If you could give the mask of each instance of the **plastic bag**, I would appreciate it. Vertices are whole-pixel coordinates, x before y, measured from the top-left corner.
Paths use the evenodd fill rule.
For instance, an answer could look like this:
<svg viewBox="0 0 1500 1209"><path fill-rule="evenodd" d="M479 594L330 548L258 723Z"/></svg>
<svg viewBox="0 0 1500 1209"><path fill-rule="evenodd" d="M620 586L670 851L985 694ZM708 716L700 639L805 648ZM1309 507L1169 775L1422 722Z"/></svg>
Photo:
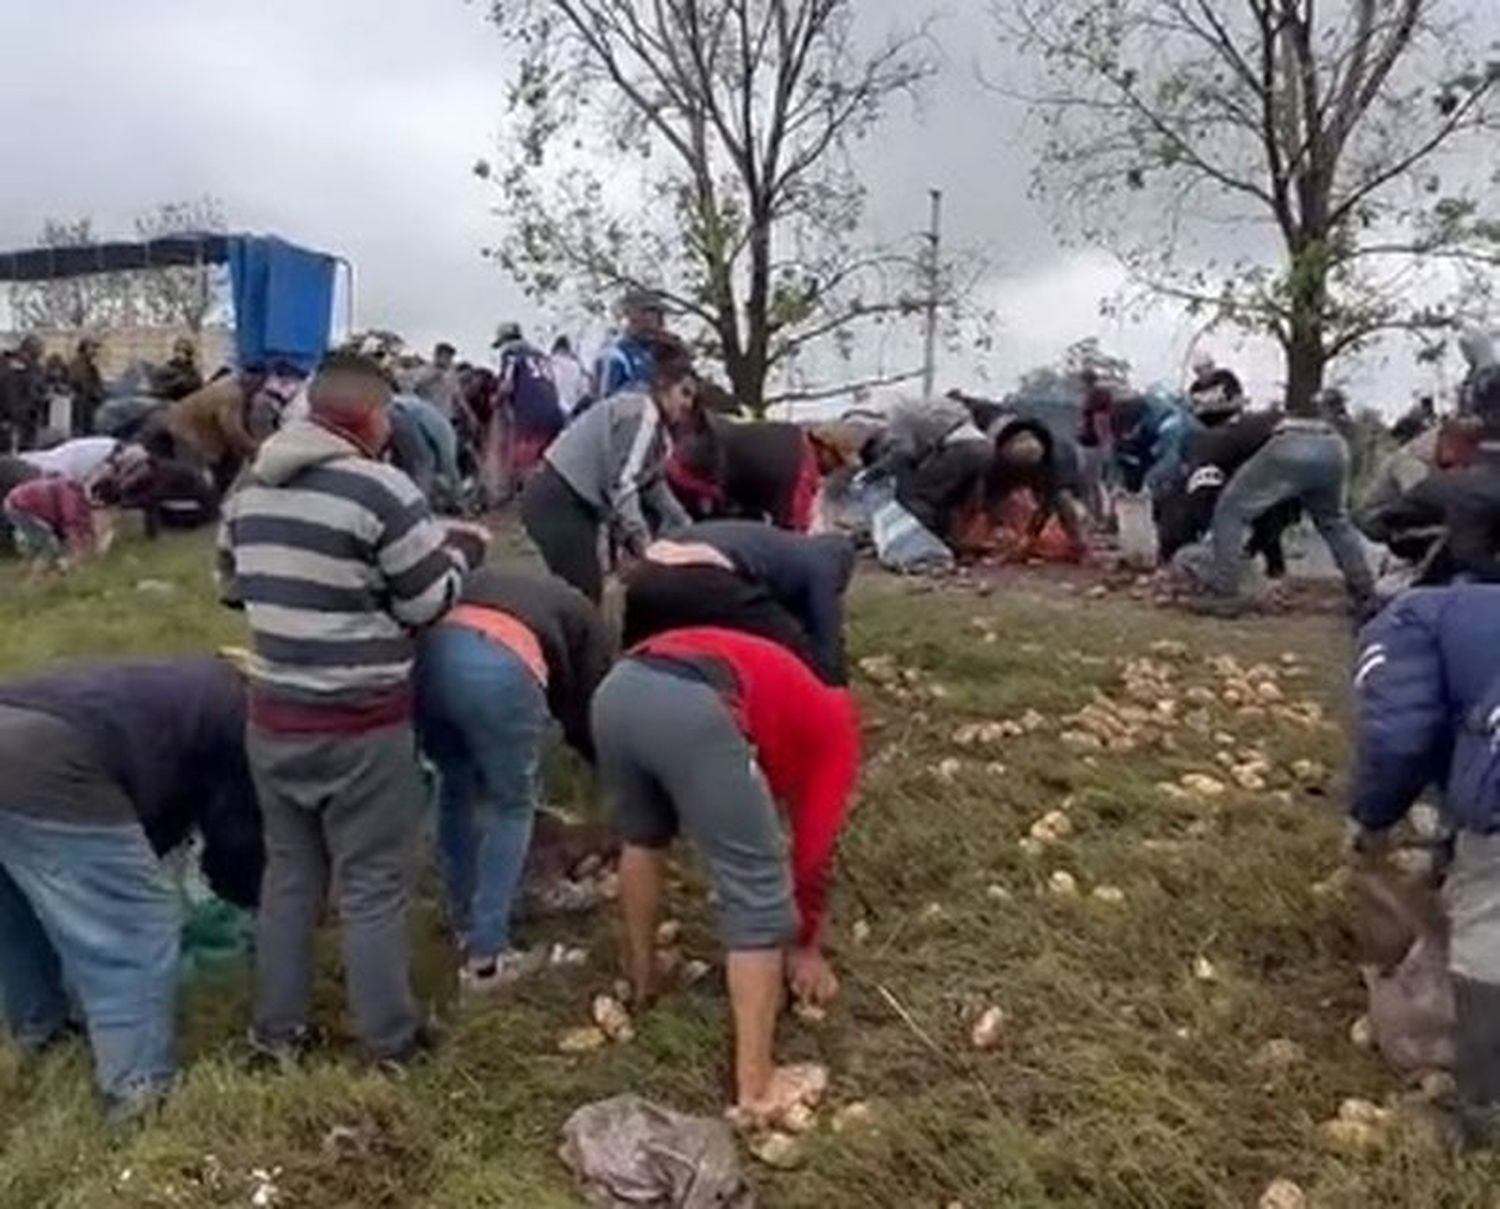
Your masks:
<svg viewBox="0 0 1500 1209"><path fill-rule="evenodd" d="M1157 565L1159 557L1158 539L1149 496L1143 493L1120 495L1115 502L1120 558L1125 565L1143 569L1151 569Z"/></svg>
<svg viewBox="0 0 1500 1209"><path fill-rule="evenodd" d="M622 1095L578 1109L564 1125L560 1157L582 1186L587 1201L598 1209L632 1209L643 1205L658 1209L754 1209L755 1199L742 1173L732 1130L725 1121L680 1114L633 1095Z"/></svg>
<svg viewBox="0 0 1500 1209"><path fill-rule="evenodd" d="M1406 1074L1452 1068L1455 1054L1455 1005L1448 963L1448 937L1440 897L1433 887L1404 880L1387 868L1360 870L1354 882L1359 909L1357 925L1369 1004L1368 1013L1377 1048L1394 1069Z"/></svg>

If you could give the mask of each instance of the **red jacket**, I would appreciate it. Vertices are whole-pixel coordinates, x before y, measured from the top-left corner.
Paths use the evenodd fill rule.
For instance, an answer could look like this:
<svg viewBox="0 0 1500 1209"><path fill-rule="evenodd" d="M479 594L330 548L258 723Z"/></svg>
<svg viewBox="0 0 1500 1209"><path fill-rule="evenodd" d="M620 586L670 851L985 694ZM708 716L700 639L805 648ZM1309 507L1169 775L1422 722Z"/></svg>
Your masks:
<svg viewBox="0 0 1500 1209"><path fill-rule="evenodd" d="M70 554L81 555L92 551L95 539L92 509L86 490L77 481L60 475L49 474L15 486L4 499L4 506L29 515L53 529Z"/></svg>
<svg viewBox="0 0 1500 1209"><path fill-rule="evenodd" d="M832 859L859 769L859 719L850 692L824 686L799 658L771 641L735 631L705 627L669 631L641 643L633 652L691 662L714 661L730 670L736 688L727 702L755 753L773 795L786 812L790 823L794 890L800 918L800 945L816 943L822 926Z"/></svg>

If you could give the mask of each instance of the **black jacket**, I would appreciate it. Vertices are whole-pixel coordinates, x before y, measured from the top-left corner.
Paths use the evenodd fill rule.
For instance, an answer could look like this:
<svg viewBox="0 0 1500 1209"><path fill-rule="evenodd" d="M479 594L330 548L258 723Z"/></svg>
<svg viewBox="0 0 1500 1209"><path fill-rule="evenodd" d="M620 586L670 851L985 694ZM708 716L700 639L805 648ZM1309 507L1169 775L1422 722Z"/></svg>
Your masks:
<svg viewBox="0 0 1500 1209"><path fill-rule="evenodd" d="M623 577L626 591L622 642L627 650L660 633L683 628L712 627L745 632L774 642L795 653L813 672L820 670L808 637L795 618L779 603L764 584L717 566L670 566L643 561Z"/></svg>
<svg viewBox="0 0 1500 1209"><path fill-rule="evenodd" d="M680 493L689 501L689 510L700 517L715 515L768 520L783 527L791 523L790 509L808 448L803 428L793 423L764 421L738 422L711 414L697 431L679 439L677 457L694 476L717 487L720 499L711 503L687 492Z"/></svg>
<svg viewBox="0 0 1500 1209"><path fill-rule="evenodd" d="M1036 499L1038 510L1033 523L1034 531L1039 532L1053 515L1063 516L1061 503L1064 493L1081 494L1081 462L1077 445L1071 441L1060 440L1044 422L1016 417L999 424L993 435L995 453L987 475L985 491L987 503L992 507L998 506L1010 492L1028 488ZM1027 433L1037 439L1044 451L1042 461L1033 467L1019 468L1008 465L999 457L999 451L1010 439Z"/></svg>
<svg viewBox="0 0 1500 1209"><path fill-rule="evenodd" d="M537 638L548 667L548 708L562 728L567 742L588 760L594 759L588 712L594 692L611 665L611 641L598 609L587 597L561 580L543 573L509 570L487 565L469 574L460 601L504 612L524 624Z"/></svg>
<svg viewBox="0 0 1500 1209"><path fill-rule="evenodd" d="M1387 514L1388 527L1395 534L1441 528L1444 532L1442 550L1422 577L1422 583L1444 583L1461 576L1471 580L1489 583L1500 582L1500 449L1481 444L1479 462L1466 468L1436 472L1418 484Z"/></svg>
<svg viewBox="0 0 1500 1209"><path fill-rule="evenodd" d="M131 802L154 851L163 855L179 845L196 825L204 838L203 870L216 894L245 908L256 905L264 862L260 814L244 750L245 692L237 672L217 657L197 657L162 661L82 665L50 671L32 679L0 684L0 703L53 715L75 729L90 746L93 757L120 787Z"/></svg>
<svg viewBox="0 0 1500 1209"><path fill-rule="evenodd" d="M852 541L838 533L812 536L785 531L754 521L723 520L696 524L679 536L683 541L706 543L727 557L743 577L763 584L779 604L799 622L812 649L818 673L825 683L841 687L847 684L843 637L843 598L853 573L856 555Z"/></svg>
<svg viewBox="0 0 1500 1209"><path fill-rule="evenodd" d="M1162 561L1169 560L1179 549L1198 540L1210 527L1219 496L1234 474L1267 443L1283 417L1277 412L1246 413L1231 422L1198 431L1189 439L1185 460L1186 474L1162 502L1158 517L1158 540ZM1276 578L1284 573L1285 563L1280 542L1281 533L1300 517L1300 507L1293 500L1275 507L1253 521L1249 552L1264 555L1269 574Z"/></svg>

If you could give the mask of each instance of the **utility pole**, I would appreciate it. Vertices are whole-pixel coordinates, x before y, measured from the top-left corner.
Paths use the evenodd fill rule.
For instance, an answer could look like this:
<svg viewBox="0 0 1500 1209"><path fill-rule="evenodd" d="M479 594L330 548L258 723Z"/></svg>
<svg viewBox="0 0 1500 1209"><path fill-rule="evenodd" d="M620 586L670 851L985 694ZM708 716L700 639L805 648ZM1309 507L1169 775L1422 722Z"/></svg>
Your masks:
<svg viewBox="0 0 1500 1209"><path fill-rule="evenodd" d="M942 191L932 188L929 192L930 202L930 219L928 232L925 237L927 244L927 299L925 309L925 328L923 374L923 398L932 398L935 386L937 336L941 266L940 260Z"/></svg>

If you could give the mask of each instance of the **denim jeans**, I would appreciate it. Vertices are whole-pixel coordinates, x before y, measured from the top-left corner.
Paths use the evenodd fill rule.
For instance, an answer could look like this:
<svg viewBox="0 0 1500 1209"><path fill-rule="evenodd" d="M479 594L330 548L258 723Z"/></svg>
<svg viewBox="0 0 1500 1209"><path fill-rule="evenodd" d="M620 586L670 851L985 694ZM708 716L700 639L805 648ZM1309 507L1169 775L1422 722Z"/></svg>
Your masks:
<svg viewBox="0 0 1500 1209"><path fill-rule="evenodd" d="M1210 539L1213 554L1207 584L1214 593L1226 596L1238 595L1245 564L1244 551L1253 521L1277 504L1294 499L1299 501L1327 545L1352 597L1366 599L1374 590L1373 575L1345 502L1348 473L1348 450L1342 438L1328 425L1294 421L1292 426L1281 429L1232 476L1215 506Z"/></svg>
<svg viewBox="0 0 1500 1209"><path fill-rule="evenodd" d="M138 824L80 827L0 810L0 984L8 1029L22 1049L39 1050L69 1022L69 988L82 1009L92 1048L97 1084L110 1104L126 1108L168 1085L175 1075L175 1013L181 921L181 901L171 877Z"/></svg>
<svg viewBox="0 0 1500 1209"><path fill-rule="evenodd" d="M536 806L539 758L550 719L544 690L525 663L502 644L462 625L438 625L423 641L416 674L418 731L425 752L440 770L438 854L452 920L468 957L484 961L510 948L510 918L530 840Z"/></svg>

